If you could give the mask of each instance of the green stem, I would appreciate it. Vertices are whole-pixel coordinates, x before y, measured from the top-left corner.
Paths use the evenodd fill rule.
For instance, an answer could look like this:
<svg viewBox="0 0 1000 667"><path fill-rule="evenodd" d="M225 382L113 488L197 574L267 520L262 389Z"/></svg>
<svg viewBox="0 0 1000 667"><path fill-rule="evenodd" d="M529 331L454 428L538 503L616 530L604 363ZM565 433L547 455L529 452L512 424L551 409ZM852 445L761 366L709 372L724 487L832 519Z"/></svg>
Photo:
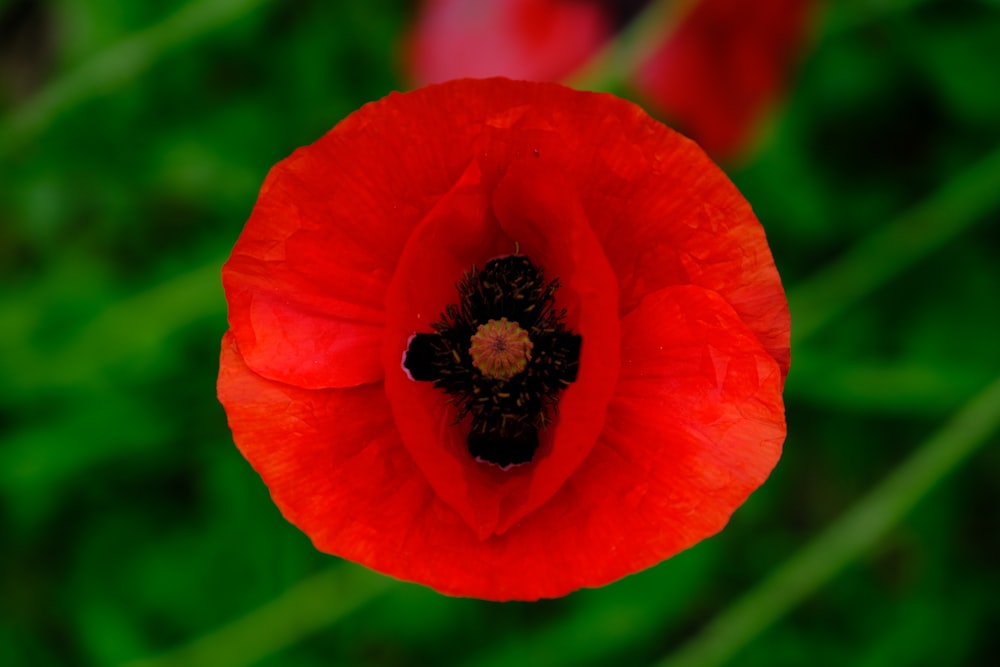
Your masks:
<svg viewBox="0 0 1000 667"><path fill-rule="evenodd" d="M122 667L241 667L253 664L296 644L314 632L332 624L388 590L394 582L389 578L347 563L341 563L301 581L272 601L212 632L162 654L128 663Z"/></svg>
<svg viewBox="0 0 1000 667"><path fill-rule="evenodd" d="M948 182L921 203L853 245L845 254L788 292L789 305L792 315L792 348L827 325L860 300L888 282L983 218L1000 203L1000 148Z"/></svg>
<svg viewBox="0 0 1000 667"><path fill-rule="evenodd" d="M913 359L890 361L858 360L842 356L828 355L807 346L801 346L794 351L793 372L789 376L784 392L786 400L809 403L825 409L845 410L856 413L883 414L926 418L945 418L961 406L982 386L992 378L993 370L982 365L945 363Z"/></svg>
<svg viewBox="0 0 1000 667"><path fill-rule="evenodd" d="M1000 426L1000 378L979 394L945 426L928 440L877 487L823 533L771 574L768 578L712 620L701 633L659 664L659 667L716 667L725 663L754 638L801 601L828 582L845 566L871 548L932 488L988 440Z"/></svg>
<svg viewBox="0 0 1000 667"><path fill-rule="evenodd" d="M828 39L839 34L855 31L884 17L891 14L903 14L914 10L927 3L928 0L856 0L852 2L840 2L828 3L826 15L824 22L824 38Z"/></svg>
<svg viewBox="0 0 1000 667"><path fill-rule="evenodd" d="M580 69L566 80L567 84L580 90L613 90L621 86L624 77L632 73L651 56L657 47L664 43L680 22L695 6L699 0L658 0L651 3L623 30Z"/></svg>
<svg viewBox="0 0 1000 667"><path fill-rule="evenodd" d="M89 321L83 324L71 339L51 349L32 344L25 345L16 337L0 337L0 349L20 347L17 354L8 353L5 368L9 377L7 392L33 393L44 387L69 386L92 384L109 368L124 361L133 361L144 354L156 354L168 336L201 319L212 316L223 316L225 303L220 282L220 270L226 256L222 256L180 273L133 295L110 304ZM15 301L10 307L11 313L35 313L31 304L54 298L47 290L42 297L29 292L20 302ZM29 322L18 327L29 330L38 323Z"/></svg>

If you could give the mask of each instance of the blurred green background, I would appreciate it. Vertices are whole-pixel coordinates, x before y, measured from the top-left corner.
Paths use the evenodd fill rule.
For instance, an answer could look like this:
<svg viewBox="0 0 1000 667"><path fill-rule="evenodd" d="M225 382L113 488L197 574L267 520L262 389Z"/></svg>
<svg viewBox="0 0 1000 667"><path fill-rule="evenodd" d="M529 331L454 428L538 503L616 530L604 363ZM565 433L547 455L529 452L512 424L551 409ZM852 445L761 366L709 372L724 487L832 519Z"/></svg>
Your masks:
<svg viewBox="0 0 1000 667"><path fill-rule="evenodd" d="M307 539L281 518L260 481L234 448L213 387L226 309L217 272L246 220L268 167L362 104L407 86L399 65L399 41L416 10L409 2L221 0L162 2L0 0L0 665L289 665L521 665L685 664L897 666L994 664L1000 652L1000 460L995 429L1000 344L1000 2L981 0L828 3L790 89L756 152L728 172L758 211L789 292L795 333L787 397L789 435L782 463L722 534L659 566L607 587L535 604L499 604L444 597L418 586L399 583L314 551Z"/></svg>

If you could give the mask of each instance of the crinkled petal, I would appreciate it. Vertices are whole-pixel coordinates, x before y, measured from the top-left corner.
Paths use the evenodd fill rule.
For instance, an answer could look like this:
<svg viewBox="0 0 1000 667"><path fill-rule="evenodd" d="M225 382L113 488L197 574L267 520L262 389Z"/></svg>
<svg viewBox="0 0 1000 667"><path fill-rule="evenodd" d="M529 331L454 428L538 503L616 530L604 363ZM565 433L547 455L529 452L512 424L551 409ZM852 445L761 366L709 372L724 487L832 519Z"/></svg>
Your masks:
<svg viewBox="0 0 1000 667"><path fill-rule="evenodd" d="M218 396L225 407L236 445L266 483L274 500L286 518L309 535L319 549L375 566L378 561L384 571L406 577L398 563L394 568L385 562L392 556L407 557L401 546L420 528L419 517L438 500L401 443L380 382L346 389L309 390L268 380L251 370L245 363L233 335L227 334L223 340ZM433 543L433 536L418 536L421 544Z"/></svg>
<svg viewBox="0 0 1000 667"><path fill-rule="evenodd" d="M349 386L379 379L377 360L383 325L382 299L391 268L362 240L348 238L355 233L350 224L336 224L341 218L323 212L324 203L294 176L294 169L308 169L309 153L301 151L274 168L261 191L259 201L222 273L229 307L230 328L239 341L248 363L258 372L270 378L309 387Z"/></svg>
<svg viewBox="0 0 1000 667"><path fill-rule="evenodd" d="M314 144L300 149L274 167L265 182L253 212L222 272L229 308L230 326L250 367L268 378L312 388L352 386L381 378L380 348L384 321L385 291L407 237L442 196L452 189L471 161L473 143L482 131L482 118L506 96L468 96L469 82L455 87L439 87L433 94L392 95L349 116ZM426 136L447 137L439 141L414 140Z"/></svg>
<svg viewBox="0 0 1000 667"><path fill-rule="evenodd" d="M506 542L490 540L488 552L480 557L498 571L519 573L507 581L503 596L516 598L559 595L582 586L599 586L657 563L721 530L735 509L764 481L779 458L786 430L781 396L782 374L777 364L721 297L700 288L688 286L664 289L648 296L622 323L622 370L600 440L583 464L551 500L524 519ZM496 583L467 572L475 591L495 591Z"/></svg>

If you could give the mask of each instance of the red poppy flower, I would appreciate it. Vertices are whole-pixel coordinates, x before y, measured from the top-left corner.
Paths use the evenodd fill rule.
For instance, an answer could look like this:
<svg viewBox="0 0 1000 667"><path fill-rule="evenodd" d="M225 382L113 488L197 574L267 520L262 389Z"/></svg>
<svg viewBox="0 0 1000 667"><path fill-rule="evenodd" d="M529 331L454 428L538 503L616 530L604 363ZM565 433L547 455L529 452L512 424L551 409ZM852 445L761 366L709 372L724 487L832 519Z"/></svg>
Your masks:
<svg viewBox="0 0 1000 667"><path fill-rule="evenodd" d="M633 72L621 73L635 87L641 100L658 114L670 120L715 157L732 158L745 149L767 107L781 95L806 34L813 0L699 0L666 35L650 57ZM409 41L406 64L417 83L430 83L463 76L495 76L554 81L566 78L588 61L647 1L638 0L426 0Z"/></svg>
<svg viewBox="0 0 1000 667"><path fill-rule="evenodd" d="M499 600L551 598L585 586L599 586L658 562L718 531L776 464L785 432L781 391L790 358L787 304L762 230L744 199L698 147L624 100L550 84L491 80L461 80L390 96L350 115L325 136L275 166L223 272L231 326L223 341L219 388L236 444L264 480L281 511L323 550L446 593Z"/></svg>

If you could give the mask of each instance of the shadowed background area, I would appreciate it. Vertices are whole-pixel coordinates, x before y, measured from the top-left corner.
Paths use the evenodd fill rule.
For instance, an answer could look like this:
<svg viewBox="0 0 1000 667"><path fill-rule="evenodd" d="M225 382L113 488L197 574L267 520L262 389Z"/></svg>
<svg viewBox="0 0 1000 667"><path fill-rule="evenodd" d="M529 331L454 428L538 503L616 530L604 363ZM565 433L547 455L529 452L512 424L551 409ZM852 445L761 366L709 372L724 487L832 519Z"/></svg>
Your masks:
<svg viewBox="0 0 1000 667"><path fill-rule="evenodd" d="M278 514L261 482L235 449L215 392L219 342L227 323L219 273L271 165L323 133L361 104L434 77L416 45L427 40L451 49L454 15L426 34L431 8L456 2L294 3L254 0L143 3L0 0L0 664L16 666L117 665L558 665L988 665L1000 650L998 448L1000 353L1000 228L1000 4L986 0L812 3L773 71L752 63L778 39L744 16L737 30L719 28L733 1L700 32L681 32L700 7L693 2L545 2L512 22L496 19L492 57L505 67L502 48L527 41L562 65L533 75L621 93L697 135L697 120L733 118L719 106L761 104L739 132L739 147L712 151L752 204L767 232L793 309L793 361L786 394L789 436L780 466L721 534L661 565L607 587L535 604L498 604L444 597L321 554ZM686 66L665 92L651 83L648 60L679 34L694 45L670 53L711 53L713 67ZM566 15L586 39L562 46L559 20ZM707 99L693 111L678 101Z"/></svg>

